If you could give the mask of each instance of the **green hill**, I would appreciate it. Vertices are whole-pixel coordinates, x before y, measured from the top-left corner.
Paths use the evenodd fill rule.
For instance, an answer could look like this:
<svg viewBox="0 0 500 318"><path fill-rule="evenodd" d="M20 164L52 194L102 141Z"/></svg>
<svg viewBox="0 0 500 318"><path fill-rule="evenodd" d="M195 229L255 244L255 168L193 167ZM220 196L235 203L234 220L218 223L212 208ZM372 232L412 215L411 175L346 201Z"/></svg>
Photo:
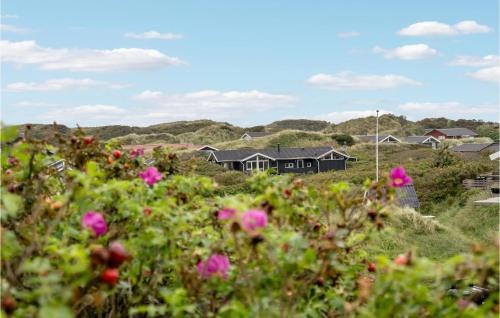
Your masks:
<svg viewBox="0 0 500 318"><path fill-rule="evenodd" d="M397 116L390 114L380 116L379 121L379 134L391 134L397 136L419 135L424 133L424 128L414 122L408 120L403 116ZM371 117L353 119L336 125L332 125L325 130L325 132L339 134L362 135L374 135L376 132L376 116L369 116Z"/></svg>
<svg viewBox="0 0 500 318"><path fill-rule="evenodd" d="M266 130L271 132L275 132L285 130L293 130L314 131L320 131L330 126L330 123L326 121L313 120L301 119L289 119L287 120L276 121L266 126Z"/></svg>

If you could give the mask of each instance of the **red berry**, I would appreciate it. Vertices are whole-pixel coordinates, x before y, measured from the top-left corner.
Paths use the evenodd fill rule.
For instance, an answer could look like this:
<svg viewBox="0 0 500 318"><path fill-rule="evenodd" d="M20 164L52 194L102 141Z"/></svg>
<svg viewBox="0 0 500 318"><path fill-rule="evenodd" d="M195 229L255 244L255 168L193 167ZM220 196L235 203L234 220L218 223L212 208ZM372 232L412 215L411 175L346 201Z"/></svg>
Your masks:
<svg viewBox="0 0 500 318"><path fill-rule="evenodd" d="M114 286L118 281L119 277L119 273L118 269L110 268L108 268L101 274L100 281L109 285L110 286Z"/></svg>
<svg viewBox="0 0 500 318"><path fill-rule="evenodd" d="M369 263L367 268L369 272L376 272L376 264L374 263Z"/></svg>
<svg viewBox="0 0 500 318"><path fill-rule="evenodd" d="M118 242L112 242L109 247L108 249L109 253L109 258L108 265L113 268L116 268L120 266L123 262L127 260L130 256L127 252L122 244Z"/></svg>
<svg viewBox="0 0 500 318"><path fill-rule="evenodd" d="M113 153L113 155L116 159L120 158L122 154L121 151L117 150L116 149Z"/></svg>
<svg viewBox="0 0 500 318"><path fill-rule="evenodd" d="M406 255L400 254L395 258L394 263L398 265L407 265L409 262L408 257Z"/></svg>
<svg viewBox="0 0 500 318"><path fill-rule="evenodd" d="M152 208L148 207L144 207L143 212L145 216L147 216L151 215L152 211Z"/></svg>
<svg viewBox="0 0 500 318"><path fill-rule="evenodd" d="M94 137L90 136L85 136L83 140L86 145L92 144L91 143L94 141Z"/></svg>
<svg viewBox="0 0 500 318"><path fill-rule="evenodd" d="M1 300L1 306L4 311L8 314L13 313L16 308L16 301L12 296L8 295L4 295Z"/></svg>
<svg viewBox="0 0 500 318"><path fill-rule="evenodd" d="M292 194L290 189L284 189L283 192L283 194L285 198L289 198L291 195Z"/></svg>

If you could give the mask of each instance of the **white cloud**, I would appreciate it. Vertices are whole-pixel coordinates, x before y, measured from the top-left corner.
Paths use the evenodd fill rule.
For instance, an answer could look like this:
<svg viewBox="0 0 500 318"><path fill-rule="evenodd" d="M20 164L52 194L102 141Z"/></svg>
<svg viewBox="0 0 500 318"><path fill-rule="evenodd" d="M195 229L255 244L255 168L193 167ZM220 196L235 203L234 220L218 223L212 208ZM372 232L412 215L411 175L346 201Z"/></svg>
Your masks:
<svg viewBox="0 0 500 318"><path fill-rule="evenodd" d="M359 32L355 31L350 31L346 32L341 32L337 33L337 36L341 38L348 38L357 37L361 35Z"/></svg>
<svg viewBox="0 0 500 318"><path fill-rule="evenodd" d="M376 110L361 110L359 111L346 111L332 112L315 117L315 119L319 119L328 121L337 124L349 120L359 118L363 118L372 116L376 116ZM390 114L391 112L384 110L380 110L379 115Z"/></svg>
<svg viewBox="0 0 500 318"><path fill-rule="evenodd" d="M478 24L476 21L470 20L466 20L468 21L463 21L456 24L454 26L455 29L463 34L483 33L487 33L493 31L490 27L483 25Z"/></svg>
<svg viewBox="0 0 500 318"><path fill-rule="evenodd" d="M13 25L7 24L0 24L0 31L3 32L8 32L21 34L30 32L32 30L17 27Z"/></svg>
<svg viewBox="0 0 500 318"><path fill-rule="evenodd" d="M154 39L167 40L171 40L182 39L184 35L180 34L168 33L161 33L157 31L151 30L153 31L149 31L141 33L136 33L130 32L125 34L124 36L128 38L139 39Z"/></svg>
<svg viewBox="0 0 500 318"><path fill-rule="evenodd" d="M405 60L414 60L428 58L435 56L439 53L437 50L428 46L427 44L416 44L412 45L407 45L399 47L392 49L386 49L376 46L373 50L374 53L382 53L386 59L391 59L395 58Z"/></svg>
<svg viewBox="0 0 500 318"><path fill-rule="evenodd" d="M495 66L500 64L500 56L498 55L488 55L483 57L471 56L459 56L457 57L449 63L452 66L465 66L476 67Z"/></svg>
<svg viewBox="0 0 500 318"><path fill-rule="evenodd" d="M500 83L500 66L496 66L492 67L480 69L476 72L466 73L467 76L483 81L496 83Z"/></svg>
<svg viewBox="0 0 500 318"><path fill-rule="evenodd" d="M55 107L59 106L59 105L51 103L42 102L32 101L21 101L16 103L15 102L15 106L29 108L48 108Z"/></svg>
<svg viewBox="0 0 500 318"><path fill-rule="evenodd" d="M108 50L84 49L73 49L65 48L57 49L41 47L34 41L28 41L14 42L3 40L0 43L1 57L3 62L12 63L20 65L27 64L37 65L44 70L90 71L99 72L149 69L153 69L182 64L184 63L178 58L168 56L156 50L135 48L120 48Z"/></svg>
<svg viewBox="0 0 500 318"><path fill-rule="evenodd" d="M129 112L122 108L112 105L104 105L99 104L95 105L84 105L66 108L58 107L43 114L37 117L46 122L51 122L55 121L59 123L75 126L76 124L83 125L92 125L101 124L118 123L122 117L127 115Z"/></svg>
<svg viewBox="0 0 500 318"><path fill-rule="evenodd" d="M136 104L131 107L121 107L110 105L86 105L70 107L61 105L56 105L37 117L37 120L50 123L54 121L71 126L78 124L87 126L118 124L137 125L141 126L177 120L191 120L205 118L216 120L226 120L245 117L250 113L257 113L285 107L291 107L297 99L293 96L267 93L254 90L250 91L230 91L224 92L209 90L181 94L166 94L156 91L145 91L133 98ZM25 107L38 107L42 108L44 103L26 102Z"/></svg>
<svg viewBox="0 0 500 318"><path fill-rule="evenodd" d="M155 91L145 91L134 97L134 100L151 102L159 106L163 106L167 110L172 110L176 112L180 109L184 111L201 111L214 112L231 110L236 112L259 111L265 111L273 108L279 105L289 105L296 101L295 97L289 95L273 94L262 92L256 90L248 91L231 91L223 92L212 90L201 91L183 94L176 94L170 95Z"/></svg>
<svg viewBox="0 0 500 318"><path fill-rule="evenodd" d="M140 116L143 120L148 121L155 120L156 122L161 121L177 119L185 119L208 118L220 120L241 117L249 113L262 112L271 110L276 108L289 107L297 100L294 96L268 93L255 90L247 91L230 91L224 92L212 90L205 90L182 94L166 94L156 91L145 91L134 97L134 100L147 104L151 107L142 108L143 112Z"/></svg>
<svg viewBox="0 0 500 318"><path fill-rule="evenodd" d="M375 90L393 88L405 85L422 85L422 83L403 76L391 74L385 75L379 75L363 74L357 75L351 72L341 72L333 75L327 74L317 74L310 77L307 81L309 84L320 88L332 90Z"/></svg>
<svg viewBox="0 0 500 318"><path fill-rule="evenodd" d="M4 88L5 91L12 92L26 92L33 91L37 92L52 91L59 91L67 89L77 88L104 87L116 89L127 87L125 85L112 83L85 78L86 79L63 78L58 79L50 79L44 82L37 83L35 82L17 82L9 84Z"/></svg>
<svg viewBox="0 0 500 318"><path fill-rule="evenodd" d="M18 19L19 17L19 16L11 14L4 14L6 15L1 15L1 19L3 20L4 19Z"/></svg>
<svg viewBox="0 0 500 318"><path fill-rule="evenodd" d="M416 23L402 29L398 33L399 35L408 36L448 36L465 34L482 33L487 33L493 30L487 26L478 24L476 21L466 20L467 21L462 21L454 25L451 25L435 21L425 21Z"/></svg>
<svg viewBox="0 0 500 318"><path fill-rule="evenodd" d="M451 102L410 102L399 105L399 108L402 110L414 113L416 112L421 113L426 113L432 116L439 114L449 116L466 115L489 114L498 114L498 106L486 105L477 106L465 105L458 102L453 101Z"/></svg>

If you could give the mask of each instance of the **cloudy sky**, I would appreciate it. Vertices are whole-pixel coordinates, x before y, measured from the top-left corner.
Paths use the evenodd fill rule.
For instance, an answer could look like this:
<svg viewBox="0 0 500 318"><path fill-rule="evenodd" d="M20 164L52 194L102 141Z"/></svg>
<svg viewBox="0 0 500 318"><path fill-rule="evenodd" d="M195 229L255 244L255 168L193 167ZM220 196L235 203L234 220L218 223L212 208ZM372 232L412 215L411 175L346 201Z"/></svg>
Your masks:
<svg viewBox="0 0 500 318"><path fill-rule="evenodd" d="M468 118L498 120L500 71L498 0L466 1L447 0L403 1L283 1L137 1L55 1L3 0L2 7L0 54L2 62L1 104L3 121L10 124L59 122L71 126L92 126L108 124L146 125L170 121L206 118L247 126L288 118L324 119L333 122L374 114L376 108L415 120L426 117Z"/></svg>

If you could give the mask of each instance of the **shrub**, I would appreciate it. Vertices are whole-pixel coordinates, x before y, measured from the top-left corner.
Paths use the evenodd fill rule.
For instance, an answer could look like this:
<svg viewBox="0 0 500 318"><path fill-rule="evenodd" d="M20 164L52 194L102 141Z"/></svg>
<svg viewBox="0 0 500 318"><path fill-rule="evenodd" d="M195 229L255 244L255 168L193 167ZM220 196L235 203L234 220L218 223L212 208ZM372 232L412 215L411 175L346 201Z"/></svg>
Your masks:
<svg viewBox="0 0 500 318"><path fill-rule="evenodd" d="M354 145L355 142L353 137L349 135L345 134L334 134L333 136L332 134L332 139L336 141L339 145L345 145L350 146Z"/></svg>
<svg viewBox="0 0 500 318"><path fill-rule="evenodd" d="M178 157L161 149L154 151L154 166L147 167L143 157L131 158L126 152L116 157L114 148L80 133L62 144L56 153L71 163L72 169L57 174L45 165L53 159L46 152L46 144L28 139L13 146L5 146L11 135L5 131L2 135L2 216L2 311L14 317L196 317L219 316L232 317L353 316L464 316L493 315L498 305L498 249L476 248L474 254L455 257L445 263L434 263L411 254L401 255L393 262L383 256L373 260L366 252L373 236L384 227L388 215L392 213L393 189L386 186L387 179L378 183L368 180L361 186L351 186L342 182L328 185L319 191L287 176L271 176L265 173L255 174L247 183L252 192L219 196L212 180L206 177L177 175ZM477 306L466 296L459 295L457 299L445 293L452 284L459 289L470 283L478 284L489 289L491 294L484 304Z"/></svg>

